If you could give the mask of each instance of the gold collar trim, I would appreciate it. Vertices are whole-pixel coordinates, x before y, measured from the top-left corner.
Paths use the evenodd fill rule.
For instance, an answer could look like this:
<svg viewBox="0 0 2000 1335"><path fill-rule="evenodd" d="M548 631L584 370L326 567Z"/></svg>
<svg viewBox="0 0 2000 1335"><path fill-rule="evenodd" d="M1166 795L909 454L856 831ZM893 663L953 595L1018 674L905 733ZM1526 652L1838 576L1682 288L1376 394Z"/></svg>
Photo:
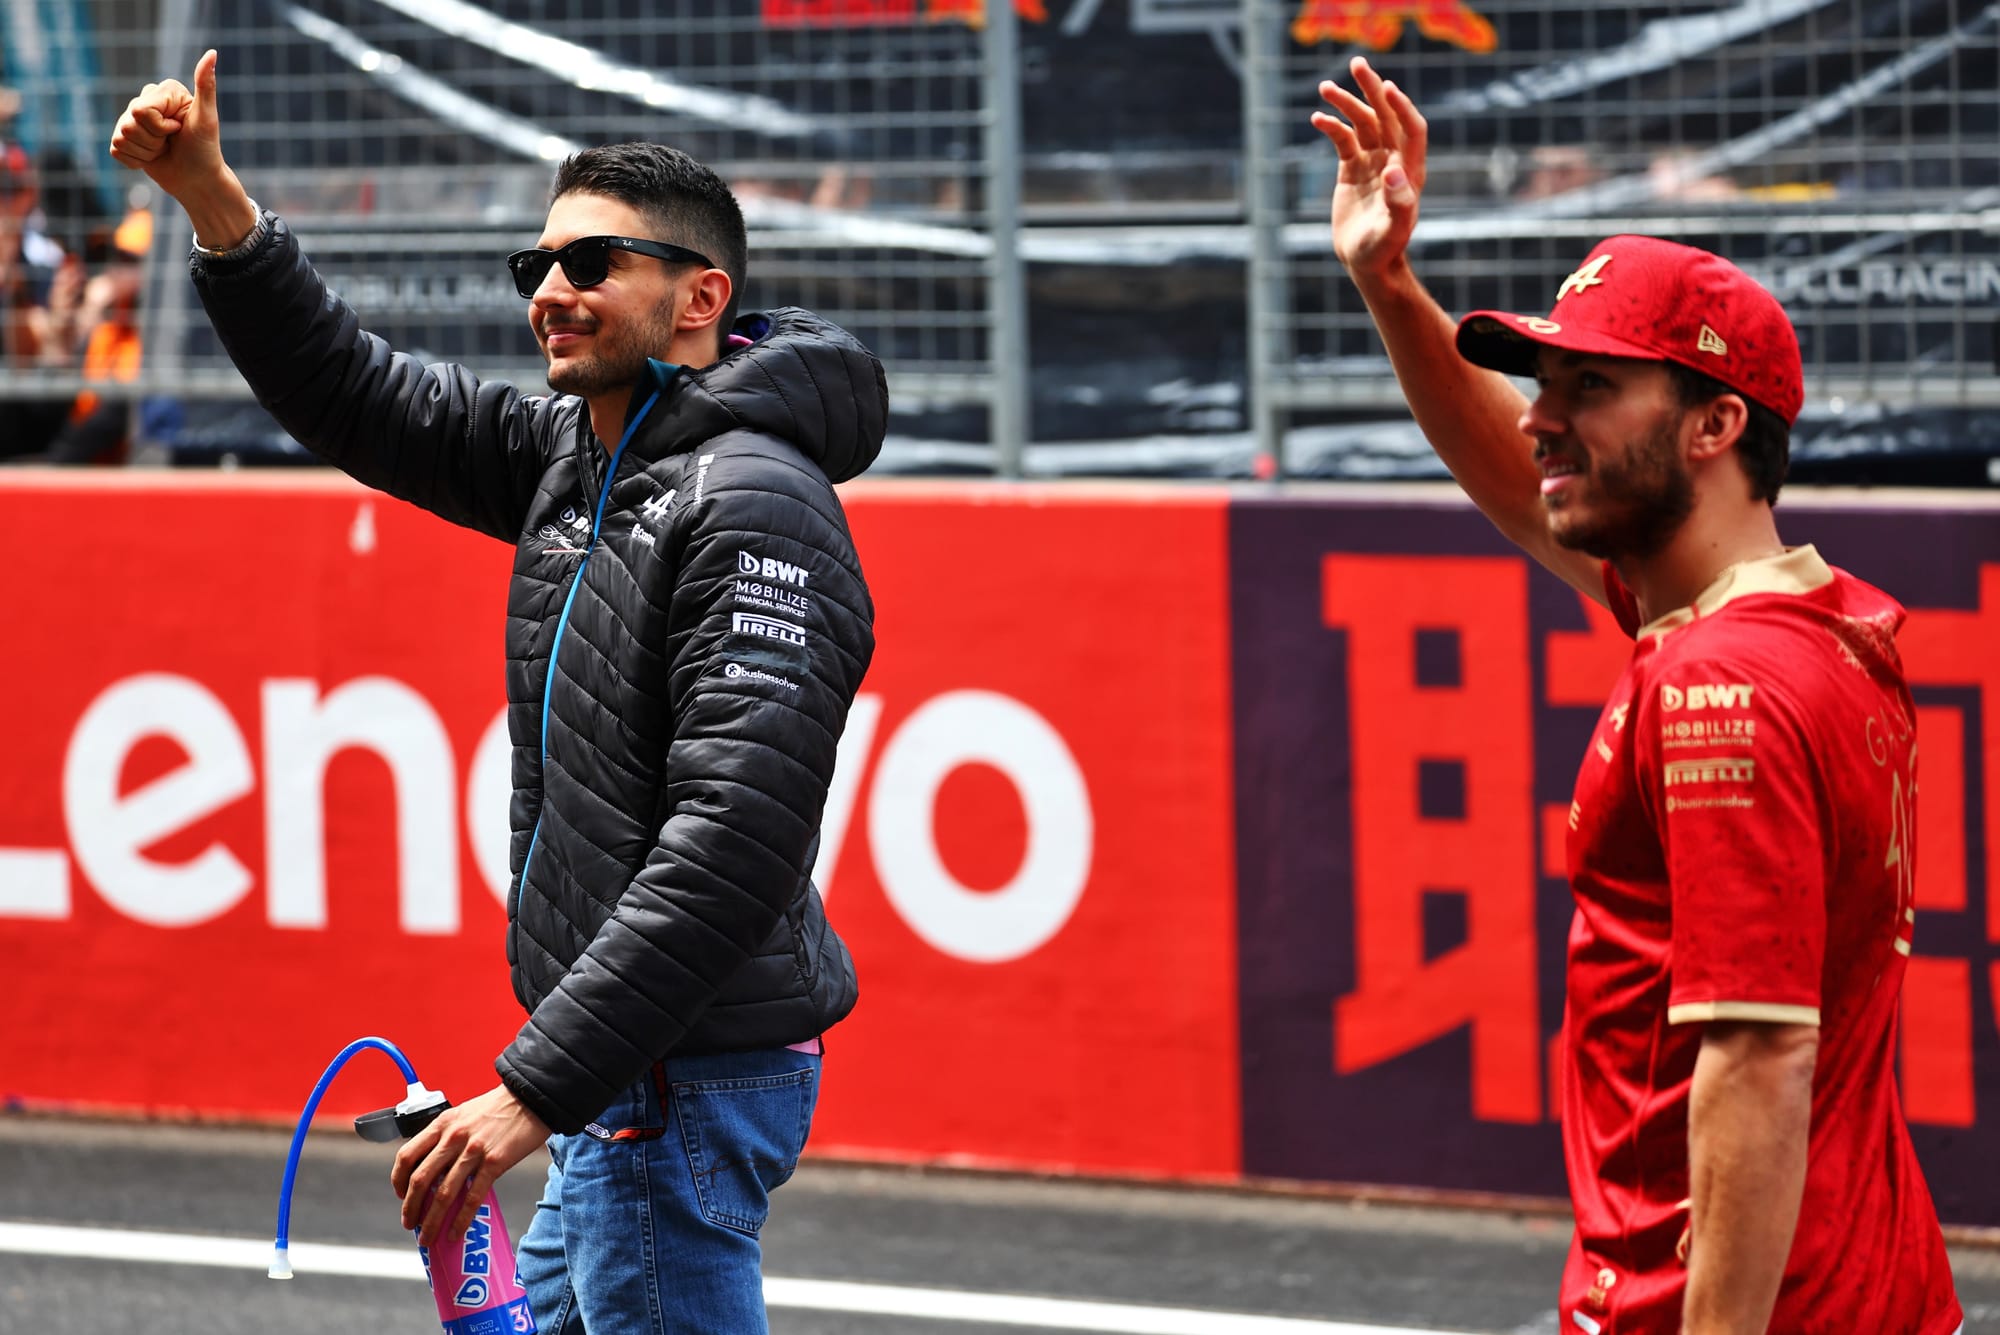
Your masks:
<svg viewBox="0 0 2000 1335"><path fill-rule="evenodd" d="M1691 604L1668 613L1641 627L1638 637L1663 636L1716 612L1734 600L1757 594L1805 595L1833 581L1833 572L1810 544L1772 556L1740 562L1726 568Z"/></svg>

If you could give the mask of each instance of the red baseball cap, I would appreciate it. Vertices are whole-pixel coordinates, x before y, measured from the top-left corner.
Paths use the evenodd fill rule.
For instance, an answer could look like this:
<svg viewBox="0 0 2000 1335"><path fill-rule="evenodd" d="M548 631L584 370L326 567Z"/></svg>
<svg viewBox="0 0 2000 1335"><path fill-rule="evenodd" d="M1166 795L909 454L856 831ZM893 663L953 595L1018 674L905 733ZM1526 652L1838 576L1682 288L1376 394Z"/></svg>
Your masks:
<svg viewBox="0 0 2000 1335"><path fill-rule="evenodd" d="M1704 250L1652 237L1623 235L1605 239L1562 284L1548 317L1476 310L1460 322L1455 340L1459 353L1474 364L1516 375L1532 374L1538 348L1547 347L1589 354L1677 362L1709 376L1795 424L1804 398L1802 363L1796 331L1773 294L1730 262Z"/></svg>

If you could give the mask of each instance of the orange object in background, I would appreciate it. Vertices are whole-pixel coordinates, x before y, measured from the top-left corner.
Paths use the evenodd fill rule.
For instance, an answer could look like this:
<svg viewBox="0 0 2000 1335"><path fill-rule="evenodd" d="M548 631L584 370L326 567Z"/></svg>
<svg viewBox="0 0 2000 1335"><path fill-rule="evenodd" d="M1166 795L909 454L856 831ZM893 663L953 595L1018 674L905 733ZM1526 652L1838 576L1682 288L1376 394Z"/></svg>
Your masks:
<svg viewBox="0 0 2000 1335"><path fill-rule="evenodd" d="M1491 53L1498 45L1497 34L1487 18L1460 0L1304 0L1292 27L1293 40L1307 47L1324 42L1354 43L1375 51L1388 51L1401 40L1406 22L1414 23L1422 36L1478 54Z"/></svg>
<svg viewBox="0 0 2000 1335"><path fill-rule="evenodd" d="M142 341L138 326L120 321L107 320L92 331L85 348L81 368L84 378L92 380L110 380L129 383L137 378L141 363ZM96 411L101 404L101 395L87 388L78 394L70 412L70 422L80 422Z"/></svg>

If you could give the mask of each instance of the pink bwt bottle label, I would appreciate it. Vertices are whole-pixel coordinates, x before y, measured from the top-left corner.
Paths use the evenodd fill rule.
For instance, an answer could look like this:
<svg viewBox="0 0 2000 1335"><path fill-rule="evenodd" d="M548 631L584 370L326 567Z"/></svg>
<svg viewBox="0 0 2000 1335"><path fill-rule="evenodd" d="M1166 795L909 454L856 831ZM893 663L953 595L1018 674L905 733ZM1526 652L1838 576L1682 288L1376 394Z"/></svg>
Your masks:
<svg viewBox="0 0 2000 1335"><path fill-rule="evenodd" d="M537 1328L524 1291L518 1279L511 1243L496 1200L489 1193L462 1239L444 1240L422 1252L437 1311L446 1335L533 1335Z"/></svg>

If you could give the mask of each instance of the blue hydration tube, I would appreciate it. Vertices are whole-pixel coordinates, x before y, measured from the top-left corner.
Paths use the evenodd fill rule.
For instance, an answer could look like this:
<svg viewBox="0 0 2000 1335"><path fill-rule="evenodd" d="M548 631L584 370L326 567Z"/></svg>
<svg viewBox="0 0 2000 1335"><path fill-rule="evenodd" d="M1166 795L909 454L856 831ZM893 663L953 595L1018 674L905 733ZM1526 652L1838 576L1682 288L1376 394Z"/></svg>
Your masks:
<svg viewBox="0 0 2000 1335"><path fill-rule="evenodd" d="M380 1037L363 1037L347 1045L332 1061L318 1080L298 1121L286 1160L280 1193L273 1261L268 1272L273 1279L293 1278L288 1252L290 1207L299 1160L309 1126L323 1096L333 1080L352 1057L367 1047L380 1050L396 1063L407 1083L408 1094L403 1107L441 1102L443 1097L425 1088L418 1079L412 1065L395 1045Z"/></svg>

